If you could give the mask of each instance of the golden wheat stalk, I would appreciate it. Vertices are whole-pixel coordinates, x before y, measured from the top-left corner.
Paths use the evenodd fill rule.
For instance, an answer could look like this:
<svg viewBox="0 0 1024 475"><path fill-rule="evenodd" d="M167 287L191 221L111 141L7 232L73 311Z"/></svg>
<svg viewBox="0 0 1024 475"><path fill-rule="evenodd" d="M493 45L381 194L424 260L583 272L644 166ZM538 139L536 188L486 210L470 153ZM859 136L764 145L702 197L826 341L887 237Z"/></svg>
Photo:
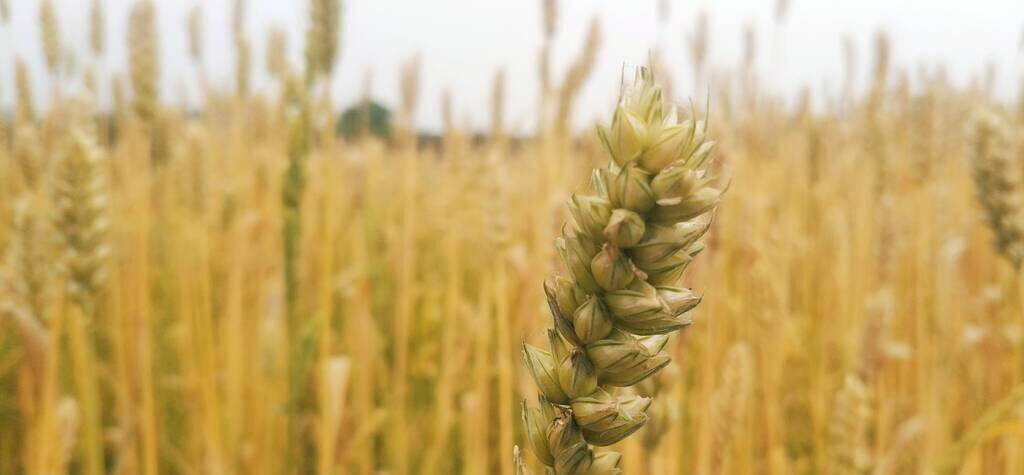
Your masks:
<svg viewBox="0 0 1024 475"><path fill-rule="evenodd" d="M553 276L544 285L555 328L547 330L549 350L523 344L523 358L541 392L539 408L530 408L523 402L522 415L527 441L537 458L556 474L606 475L619 473L619 453L594 453L593 446L611 446L644 426L651 398L621 392L616 389L636 385L668 365L671 359L665 349L669 334L691 324L690 313L701 299L689 289L675 286L686 268L703 246L700 239L710 226L710 214L718 204L721 191L713 187L706 167L714 143L706 141L706 123L694 117L680 122L675 108L665 108L661 90L648 69L640 68L633 84L623 92L609 128L598 128L600 139L611 158L607 167L594 170L591 194L574 194L569 204L575 226L556 241L570 277Z"/></svg>

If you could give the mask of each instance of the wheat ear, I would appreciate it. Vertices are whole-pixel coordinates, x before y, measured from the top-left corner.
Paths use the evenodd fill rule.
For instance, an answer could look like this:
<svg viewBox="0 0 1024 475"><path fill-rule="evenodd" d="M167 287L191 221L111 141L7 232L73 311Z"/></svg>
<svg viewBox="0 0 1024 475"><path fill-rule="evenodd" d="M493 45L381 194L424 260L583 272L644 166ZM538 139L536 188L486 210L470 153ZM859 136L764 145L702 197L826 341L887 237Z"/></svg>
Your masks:
<svg viewBox="0 0 1024 475"><path fill-rule="evenodd" d="M680 122L675 108L665 108L662 91L647 68L640 68L633 84L624 90L609 128L598 128L598 135L611 158L608 166L593 171L592 194L573 194L569 206L575 226L565 229L556 244L570 276L553 276L543 284L555 327L547 331L549 350L523 344L523 358L541 392L539 408L523 406L522 414L528 445L550 473L558 475L600 475L620 473L618 453L594 453L593 447L611 446L644 426L651 398L618 392L617 388L633 386L662 369L671 361L666 349L669 334L691 324L690 312L701 300L692 290L676 286L684 270L703 248L700 239L710 226L710 215L721 197L706 169L713 144L706 140L706 122L695 117Z"/></svg>
<svg viewBox="0 0 1024 475"><path fill-rule="evenodd" d="M974 120L970 151L978 200L985 211L988 223L995 236L995 245L999 253L1019 269L1024 258L1024 221L1022 221L1022 190L1021 163L1011 148L1008 129L1004 119L995 112L987 111L979 114Z"/></svg>

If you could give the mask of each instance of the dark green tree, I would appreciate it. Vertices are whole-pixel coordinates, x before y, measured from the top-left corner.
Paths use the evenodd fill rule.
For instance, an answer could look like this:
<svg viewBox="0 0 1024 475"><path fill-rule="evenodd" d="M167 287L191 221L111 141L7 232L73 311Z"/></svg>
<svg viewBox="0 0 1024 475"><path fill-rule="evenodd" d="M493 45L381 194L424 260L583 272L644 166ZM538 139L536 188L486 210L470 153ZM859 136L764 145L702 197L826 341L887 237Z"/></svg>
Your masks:
<svg viewBox="0 0 1024 475"><path fill-rule="evenodd" d="M349 107L341 115L337 124L337 132L347 139L351 140L368 135L372 135L384 140L390 139L392 130L392 113L388 108L374 101L369 101Z"/></svg>

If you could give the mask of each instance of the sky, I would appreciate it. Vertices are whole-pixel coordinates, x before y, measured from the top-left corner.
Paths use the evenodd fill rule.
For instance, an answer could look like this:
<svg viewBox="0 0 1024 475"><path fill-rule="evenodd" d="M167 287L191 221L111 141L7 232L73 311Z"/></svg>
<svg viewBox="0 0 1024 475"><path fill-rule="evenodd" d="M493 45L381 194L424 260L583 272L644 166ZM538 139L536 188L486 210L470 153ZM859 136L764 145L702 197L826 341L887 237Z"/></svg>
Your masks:
<svg viewBox="0 0 1024 475"><path fill-rule="evenodd" d="M859 75L868 75L874 33L884 29L892 39L894 64L903 65L945 65L955 83L964 84L990 64L996 65L996 95L1002 99L1014 99L1024 71L1024 55L1021 50L1024 3L1018 0L790 0L789 12L780 26L775 21L775 0L667 0L669 18L658 21L658 0L561 0L553 61L556 82L581 47L590 18L598 16L604 38L594 74L581 92L575 112L577 128L607 115L614 102L623 68L644 64L656 47L667 61L677 97L705 97L707 90L694 87L687 42L699 12L707 12L710 24L709 62L717 68L737 64L742 54L742 33L749 24L757 36L756 72L770 90L791 95L808 86L817 92L840 89L842 73L841 39L846 35L854 41ZM340 56L331 89L339 108L361 99L366 78L370 78L372 96L388 106L398 103L400 67L416 55L421 57L421 91L415 122L422 130L435 131L441 127L441 95L450 89L456 119L467 127L483 129L488 125L491 83L498 69L506 70L507 123L515 132L528 133L535 124L538 92L537 57L542 41L540 0L343 0ZM213 84L226 88L233 84L234 59L229 24L231 0L158 0L163 100L197 105L196 72L188 59L185 23L192 5L201 2L204 15L204 70ZM29 65L39 102L46 87L38 20L38 0L11 0L13 20L0 28L0 104L9 109L13 100L13 54L25 59ZM277 25L287 31L292 62L299 65L308 13L306 0L248 0L245 26L253 51L256 90L272 91L273 85L264 73L263 51L267 30ZM107 51L99 63L104 86L112 73L126 72L126 23L132 0L106 0ZM88 64L88 0L53 0L58 10L63 46L82 64ZM101 104L109 101L109 91L101 96Z"/></svg>

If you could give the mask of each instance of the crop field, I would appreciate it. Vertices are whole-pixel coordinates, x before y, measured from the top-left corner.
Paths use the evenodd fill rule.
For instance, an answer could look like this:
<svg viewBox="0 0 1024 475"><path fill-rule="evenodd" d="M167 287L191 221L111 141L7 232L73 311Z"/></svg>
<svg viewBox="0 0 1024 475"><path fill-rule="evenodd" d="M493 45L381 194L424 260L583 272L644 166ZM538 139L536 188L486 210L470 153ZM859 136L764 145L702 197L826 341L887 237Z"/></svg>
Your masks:
<svg viewBox="0 0 1024 475"><path fill-rule="evenodd" d="M465 127L445 95L440 133L422 131L413 119L422 98L421 65L430 51L389 72L399 86L394 111L369 98L339 108L331 97L331 77L345 64L347 5L368 0L294 1L305 19L303 32L248 32L237 25L264 2L234 0L230 22L233 79L223 84L203 78L205 2L198 2L180 28L194 71L181 72L201 98L189 105L162 95L160 0L135 0L118 16L103 0L86 0L84 55L68 58L59 9L66 0L0 0L0 75L11 76L0 118L0 475L30 474L374 474L628 475L697 474L1024 474L1024 242L1024 104L996 97L982 70L969 81L954 81L940 68L918 71L893 60L893 41L880 30L861 56L869 74L825 101L764 87L752 70L757 40L746 37L746 61L720 72L712 67L708 27L698 17L681 67L700 78L702 87L683 90L663 71L667 56L650 53L650 65L623 67L621 91L599 120L583 123L573 115L605 45L615 41L594 21L575 55L562 64L551 54L563 1L541 1L536 130L524 131L508 118L510 80L494 71L484 126ZM127 32L125 70L104 70L109 27ZM8 36L12 17L38 21L41 38ZM26 66L27 51L41 51L42 71ZM299 41L302 62L286 54L286 40Z"/></svg>

